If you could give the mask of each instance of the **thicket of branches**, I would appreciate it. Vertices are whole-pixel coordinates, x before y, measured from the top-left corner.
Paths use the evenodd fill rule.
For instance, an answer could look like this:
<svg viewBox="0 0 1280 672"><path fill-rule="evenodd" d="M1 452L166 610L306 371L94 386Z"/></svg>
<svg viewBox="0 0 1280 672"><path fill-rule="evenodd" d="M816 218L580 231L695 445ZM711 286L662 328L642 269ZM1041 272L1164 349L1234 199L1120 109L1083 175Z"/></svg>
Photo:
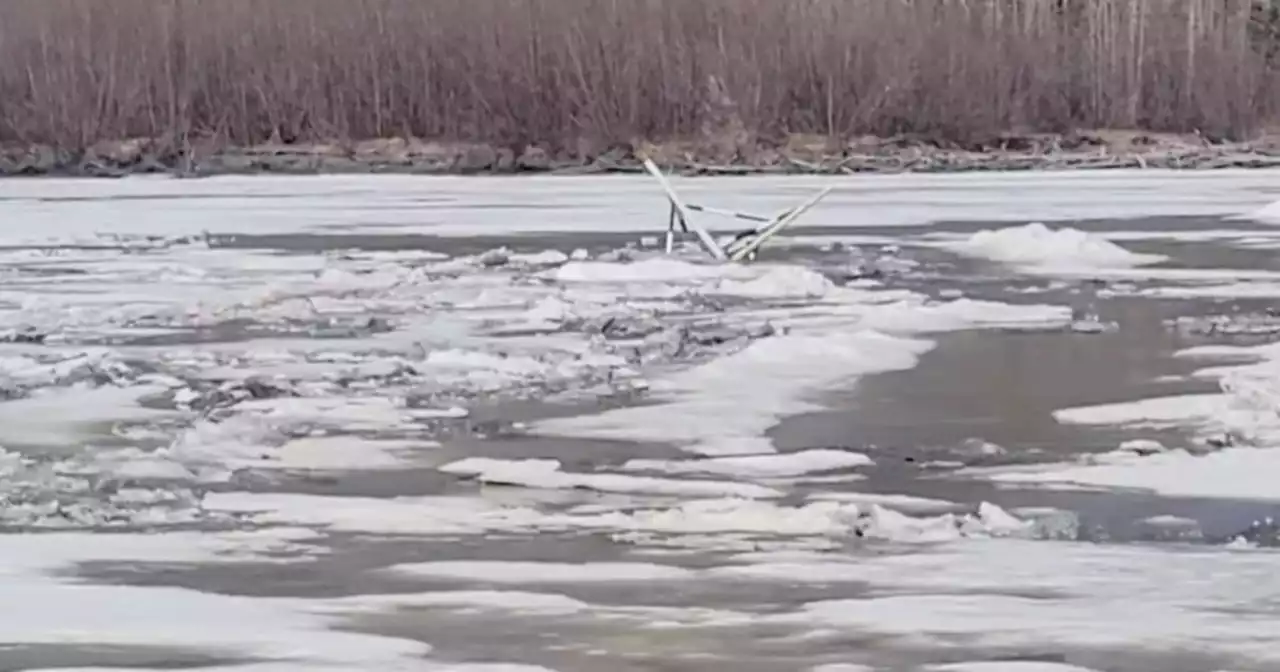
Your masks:
<svg viewBox="0 0 1280 672"><path fill-rule="evenodd" d="M1236 136L1259 129L1280 113L1280 59L1273 0L305 0L6 0L0 4L0 140L82 147L99 139L207 137L231 144L371 138L390 136L565 145L579 138L613 141L694 137L729 126L762 139L800 132L837 136L914 134L970 139L1003 131L1117 127Z"/></svg>

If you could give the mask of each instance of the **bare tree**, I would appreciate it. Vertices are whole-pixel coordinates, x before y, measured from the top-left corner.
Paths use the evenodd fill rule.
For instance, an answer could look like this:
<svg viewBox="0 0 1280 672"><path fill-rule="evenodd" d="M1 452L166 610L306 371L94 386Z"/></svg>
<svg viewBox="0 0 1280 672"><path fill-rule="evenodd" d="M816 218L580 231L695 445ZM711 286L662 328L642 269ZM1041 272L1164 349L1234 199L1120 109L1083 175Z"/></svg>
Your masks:
<svg viewBox="0 0 1280 672"><path fill-rule="evenodd" d="M200 137L224 143L313 142L399 136L572 147L576 144L698 138L713 128L760 140L796 134L827 136L918 134L950 142L974 142L1011 129L1043 130L1123 126L1240 136L1272 122L1280 111L1279 6L1271 0L557 0L314 0L304 3L257 0L8 0L0 4L0 140L77 148L104 139L161 138L182 146Z"/></svg>

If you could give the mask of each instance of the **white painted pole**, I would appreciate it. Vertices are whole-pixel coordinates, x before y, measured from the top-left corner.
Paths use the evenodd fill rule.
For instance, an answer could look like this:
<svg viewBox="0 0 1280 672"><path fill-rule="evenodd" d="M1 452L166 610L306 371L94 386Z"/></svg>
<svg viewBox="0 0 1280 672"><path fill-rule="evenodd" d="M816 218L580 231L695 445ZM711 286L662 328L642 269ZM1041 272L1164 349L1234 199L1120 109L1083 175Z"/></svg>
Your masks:
<svg viewBox="0 0 1280 672"><path fill-rule="evenodd" d="M833 187L826 187L798 207L782 215L772 224L762 229L748 242L733 252L730 258L733 261L739 261L751 255L769 239L793 223L803 214L814 206L833 190Z"/></svg>
<svg viewBox="0 0 1280 672"><path fill-rule="evenodd" d="M673 251L674 236L677 213L673 203L669 210L668 225L665 240L665 253L670 256Z"/></svg>

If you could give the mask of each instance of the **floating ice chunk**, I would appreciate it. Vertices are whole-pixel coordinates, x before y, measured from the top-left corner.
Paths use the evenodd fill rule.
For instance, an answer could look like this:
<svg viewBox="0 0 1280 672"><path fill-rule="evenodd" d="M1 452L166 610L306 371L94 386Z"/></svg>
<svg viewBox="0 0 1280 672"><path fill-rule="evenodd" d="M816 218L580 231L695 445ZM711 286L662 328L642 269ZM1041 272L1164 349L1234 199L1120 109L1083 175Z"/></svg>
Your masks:
<svg viewBox="0 0 1280 672"><path fill-rule="evenodd" d="M851 558L836 556L832 559L826 554L811 553L809 557L800 556L791 561L784 553L739 553L734 559L748 561L750 564L732 565L713 568L707 571L710 577L739 581L831 584L846 583L860 583L866 580ZM776 559L770 556L781 556Z"/></svg>
<svg viewBox="0 0 1280 672"><path fill-rule="evenodd" d="M1063 484L1144 489L1168 496L1187 496L1273 500L1278 496L1271 475L1280 462L1272 449L1280 435L1280 387L1276 385L1275 345L1248 348L1218 346L1193 348L1179 353L1183 357L1234 357L1253 361L1242 365L1201 369L1196 376L1218 379L1224 391L1219 394L1187 395L1057 411L1054 417L1063 422L1190 428L1228 438L1210 441L1217 451L1200 457L1181 450L1165 450L1157 444L1126 443L1116 452L1093 458L1085 465L1052 465L1032 471L996 474L994 478L1002 483ZM1242 447L1241 442L1265 448Z"/></svg>
<svg viewBox="0 0 1280 672"><path fill-rule="evenodd" d="M1102 333L1109 333L1119 330L1119 325L1115 322L1102 322L1095 317L1091 318L1072 321L1069 327L1070 331L1077 333L1097 334Z"/></svg>
<svg viewBox="0 0 1280 672"><path fill-rule="evenodd" d="M478 534L490 531L510 531L524 529L545 519L544 515L527 508L505 507L480 497L422 497L374 498L305 495L282 493L246 493L226 492L206 494L204 503L207 510L250 515L259 524L288 524L294 526L313 526L335 531L381 534L432 535Z"/></svg>
<svg viewBox="0 0 1280 672"><path fill-rule="evenodd" d="M166 481L186 481L195 477L192 471L182 464L172 459L166 451L146 452L133 448L115 451L96 454L94 461L103 474L120 480L131 481L149 481L153 480Z"/></svg>
<svg viewBox="0 0 1280 672"><path fill-rule="evenodd" d="M293 527L275 527L267 529L213 532L188 531L102 534L95 532L48 532L36 535L0 535L0 577L24 577L39 581L42 577L64 572L81 563L93 561L138 563L146 562L197 563L255 563L269 560L274 554L311 549L302 542L314 541L322 536L311 530Z"/></svg>
<svg viewBox="0 0 1280 672"><path fill-rule="evenodd" d="M686 501L671 508L646 509L628 512L620 511L574 516L577 525L587 527L606 527L671 534L741 533L767 535L806 536L812 535L841 536L852 534L858 520L859 508L855 505L832 502L815 502L799 506L787 506L765 501L736 498Z"/></svg>
<svg viewBox="0 0 1280 672"><path fill-rule="evenodd" d="M1256 221L1269 224L1280 224L1280 201L1276 201L1265 206L1249 214L1247 218Z"/></svg>
<svg viewBox="0 0 1280 672"><path fill-rule="evenodd" d="M307 600L260 599L205 593L180 588L96 585L82 581L64 583L52 575L84 562L212 562L261 560L258 551L278 548L283 540L303 538L286 531L258 533L79 534L0 535L0 602L27 605L21 618L9 618L0 623L0 641L18 645L121 647L166 647L230 658L249 657L304 669L398 669L431 651L427 645L406 640L331 630L338 620L310 612Z"/></svg>
<svg viewBox="0 0 1280 672"><path fill-rule="evenodd" d="M1147 456L1162 453L1168 450L1161 442L1149 439L1132 439L1124 441L1119 445L1118 450L1124 452L1130 453L1141 456Z"/></svg>
<svg viewBox="0 0 1280 672"><path fill-rule="evenodd" d="M6 380L21 387L40 387L54 385L69 385L98 376L113 378L127 378L130 366L116 360L111 352L105 349L90 349L64 358L51 360L44 358L39 359L21 355L0 358L0 380Z"/></svg>
<svg viewBox="0 0 1280 672"><path fill-rule="evenodd" d="M965 329L998 327L1036 329L1062 326L1070 322L1070 309L1064 306L1038 305L1014 305L997 302L963 298L951 301L922 304L916 301L903 301L877 306L864 314L859 324L868 328L901 334L950 332Z"/></svg>
<svg viewBox="0 0 1280 672"><path fill-rule="evenodd" d="M1135 524L1141 538L1157 541L1175 541L1198 540L1203 539L1203 531L1198 520L1189 518L1170 515L1159 515L1142 519Z"/></svg>
<svg viewBox="0 0 1280 672"><path fill-rule="evenodd" d="M777 266L767 269L761 276L748 280L742 280L727 278L720 281L705 293L757 298L795 299L823 297L834 288L833 283L821 274L800 266Z"/></svg>
<svg viewBox="0 0 1280 672"><path fill-rule="evenodd" d="M961 254L1019 266L1043 269L1056 267L1123 268L1158 263L1168 258L1161 255L1141 254L1132 252L1101 237L1076 229L1065 227L1054 230L1039 222L1021 226L995 230L985 229L974 234L963 242L947 245L948 249Z"/></svg>
<svg viewBox="0 0 1280 672"><path fill-rule="evenodd" d="M368 398L369 404L357 403L355 399L261 400L291 402L315 401L319 403L242 403L239 408L246 411L218 422L203 418L178 435L169 447L146 459L164 459L198 470L203 480L224 480L234 469L246 467L296 469L394 469L413 461L416 452L437 446L434 442L366 439L350 436L289 438L290 428L326 425L384 430L395 427L412 418L466 416L462 409L400 409L386 398Z"/></svg>
<svg viewBox="0 0 1280 672"><path fill-rule="evenodd" d="M6 604L41 605L27 610L22 619L9 619L0 631L3 641L16 644L62 646L77 644L96 646L175 646L227 657L248 656L282 660L311 661L316 667L336 666L349 669L397 669L396 664L430 652L428 645L385 637L350 634L329 629L329 620L291 609L287 603L211 594L176 588L55 584L47 581L0 581L0 593ZM146 604L146 608L122 609L123 604Z"/></svg>
<svg viewBox="0 0 1280 672"><path fill-rule="evenodd" d="M119 422L153 420L179 416L173 411L144 407L139 402L145 398L165 392L168 388L155 385L85 387L79 385L67 388L44 388L25 398L0 402L0 424L5 442L11 445L46 446L61 446L78 444L96 436L107 437L112 424Z"/></svg>
<svg viewBox="0 0 1280 672"><path fill-rule="evenodd" d="M1033 530L1033 524L1017 518L995 505L983 501L974 516L956 516L952 514L921 518L913 517L872 504L868 512L866 523L861 529L863 536L898 542L923 543L951 541L966 537L980 537L1029 536Z"/></svg>
<svg viewBox="0 0 1280 672"><path fill-rule="evenodd" d="M459 417L458 412L448 409L419 409L406 407L403 401L388 397L288 397L246 400L236 405L237 410L246 413L254 413L281 423L308 423L351 430L385 430L409 425L416 419L439 417Z"/></svg>
<svg viewBox="0 0 1280 672"><path fill-rule="evenodd" d="M275 460L268 461L262 466L286 469L319 470L380 470L401 468L413 462L413 454L440 445L434 442L380 439L367 439L351 436L327 436L323 437L307 437L291 440L279 447Z"/></svg>
<svg viewBox="0 0 1280 672"><path fill-rule="evenodd" d="M875 598L813 602L798 612L763 620L817 627L832 627L861 636L883 636L882 644L914 650L930 645L954 651L954 642L962 638L967 646L1036 652L1041 656L1066 655L1085 649L1167 653L1194 650L1209 657L1228 657L1245 669L1266 669L1280 658L1272 643L1280 618L1270 610L1251 611L1251 619L1239 619L1240 612L1275 599L1274 554L1231 551L1218 548L1182 549L1174 553L1148 546L1116 546L1072 542L1051 543L1010 540L987 540L932 547L919 552L862 557L847 566L847 576L861 576Z"/></svg>
<svg viewBox="0 0 1280 672"><path fill-rule="evenodd" d="M1190 425L1209 420L1226 412L1230 401L1220 394L1189 394L1145 399L1136 401L1062 409L1053 412L1053 417L1059 422L1071 424L1100 425L1126 425L1136 427L1162 428L1180 425Z"/></svg>
<svg viewBox="0 0 1280 672"><path fill-rule="evenodd" d="M530 322L544 322L558 324L575 317L574 306L558 297L550 296L539 300L528 309L522 316Z"/></svg>
<svg viewBox="0 0 1280 672"><path fill-rule="evenodd" d="M468 560L433 562L393 565L384 571L409 577L463 580L490 583L565 583L630 582L685 580L697 577L696 571L673 566L644 563L597 562L587 563L566 563Z"/></svg>
<svg viewBox="0 0 1280 672"><path fill-rule="evenodd" d="M1034 661L1005 661L979 661L943 664L931 665L924 668L925 672L1099 672L1094 669L1061 663Z"/></svg>
<svg viewBox="0 0 1280 672"><path fill-rule="evenodd" d="M978 508L976 520L980 525L981 530L994 536L1012 536L1023 535L1030 531L1032 525L1028 522L1015 517L1000 507L988 502L982 502Z"/></svg>
<svg viewBox="0 0 1280 672"><path fill-rule="evenodd" d="M966 454L978 456L996 456L1008 454L1008 450L1004 447L986 440L974 437L961 442L959 449Z"/></svg>
<svg viewBox="0 0 1280 672"><path fill-rule="evenodd" d="M569 255L557 250L545 250L541 252L526 254L511 254L509 258L510 262L530 266L550 266L562 264L570 260Z"/></svg>
<svg viewBox="0 0 1280 672"><path fill-rule="evenodd" d="M689 282L729 277L753 277L756 273L747 267L734 265L704 264L665 258L654 258L630 263L572 261L552 271L549 277L560 282L571 283L583 282L602 283Z"/></svg>
<svg viewBox="0 0 1280 672"><path fill-rule="evenodd" d="M562 615L578 613L591 609L589 604L563 595L506 590L474 591L461 590L402 594L358 595L330 600L316 606L315 610L322 613L345 614L389 611L398 609L432 607L497 610L531 614ZM545 668L504 667L500 665L488 667L483 664L475 664L481 672L501 672L508 669L518 672L540 670ZM455 668L452 664L437 671L440 672L473 672L470 664ZM436 667L426 667L427 672L434 672Z"/></svg>
<svg viewBox="0 0 1280 672"><path fill-rule="evenodd" d="M933 542L952 541L961 538L960 530L954 517L949 514L933 518L916 518L872 504L869 509L866 522L860 529L865 537L900 542Z"/></svg>
<svg viewBox="0 0 1280 672"><path fill-rule="evenodd" d="M1270 448L1232 448L1200 456L1177 450L1123 462L1079 466L1048 466L1039 471L1000 473L991 476L996 482L1026 484L1072 484L1118 488L1136 488L1167 496L1237 499L1254 499L1272 501L1280 499L1274 476L1280 465L1280 452Z"/></svg>
<svg viewBox="0 0 1280 672"><path fill-rule="evenodd" d="M286 440L279 427L266 419L255 415L244 414L231 417L221 422L202 419L180 433L162 455L195 470L201 480L216 482L229 478L233 469L249 465L257 465L269 459L269 454Z"/></svg>
<svg viewBox="0 0 1280 672"><path fill-rule="evenodd" d="M815 449L791 453L727 457L692 460L665 460L633 459L624 464L623 469L657 471L679 474L703 473L752 478L786 477L872 465L873 461L862 453L830 449Z"/></svg>
<svg viewBox="0 0 1280 672"><path fill-rule="evenodd" d="M1030 524L1031 534L1025 535L1035 539L1056 540L1077 540L1080 536L1080 523L1079 516L1071 511L1050 507L1020 507L1011 512L1015 515Z"/></svg>
<svg viewBox="0 0 1280 672"><path fill-rule="evenodd" d="M619 367L626 363L622 357L604 355L588 358L569 356L557 358L549 356L545 361L526 355L513 354L509 355L467 350L450 349L430 351L422 365L422 373L433 375L440 381L470 390L498 390L522 385L543 383L550 379L573 379L595 371Z"/></svg>
<svg viewBox="0 0 1280 672"><path fill-rule="evenodd" d="M755 340L743 350L653 382L650 390L663 404L609 410L601 414L543 420L532 424L531 431L536 434L675 443L686 450L711 457L773 452L771 442L761 435L784 416L821 408L802 398L802 394L852 380L866 374L912 368L921 354L934 346L932 342L894 337L869 330L812 335L793 334Z"/></svg>
<svg viewBox="0 0 1280 672"><path fill-rule="evenodd" d="M602 473L591 474L563 472L559 461L548 459L506 460L473 457L461 460L438 467L441 472L472 477L484 482L552 489L583 488L605 492L708 496L731 496L751 498L780 497L783 493L771 488L741 483L666 479Z"/></svg>
<svg viewBox="0 0 1280 672"><path fill-rule="evenodd" d="M965 506L957 502L898 494L865 493L851 492L822 492L809 495L811 500L844 502L869 506L875 504L887 509L915 515L937 514L955 511Z"/></svg>
<svg viewBox="0 0 1280 672"><path fill-rule="evenodd" d="M1218 299L1272 299L1280 297L1280 282L1251 281L1253 282L1230 282L1201 285L1171 285L1145 288L1138 292L1140 296L1191 299L1197 298Z"/></svg>

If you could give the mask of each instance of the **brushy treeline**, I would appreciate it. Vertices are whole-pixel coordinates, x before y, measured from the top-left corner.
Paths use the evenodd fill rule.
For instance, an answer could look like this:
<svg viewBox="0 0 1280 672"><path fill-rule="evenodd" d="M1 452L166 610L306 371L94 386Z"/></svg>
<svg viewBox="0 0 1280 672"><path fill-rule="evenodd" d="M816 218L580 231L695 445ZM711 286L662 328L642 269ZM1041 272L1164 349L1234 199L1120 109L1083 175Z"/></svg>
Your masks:
<svg viewBox="0 0 1280 672"><path fill-rule="evenodd" d="M98 140L130 137L211 139L228 144L323 141L394 136L564 146L582 137L602 141L686 138L733 131L764 140L795 132L833 136L917 134L938 138L971 139L1011 130L1057 131L1083 127L1123 127L1236 136L1260 129L1280 114L1280 63L1271 0L6 0L0 3L0 140L82 147Z"/></svg>

